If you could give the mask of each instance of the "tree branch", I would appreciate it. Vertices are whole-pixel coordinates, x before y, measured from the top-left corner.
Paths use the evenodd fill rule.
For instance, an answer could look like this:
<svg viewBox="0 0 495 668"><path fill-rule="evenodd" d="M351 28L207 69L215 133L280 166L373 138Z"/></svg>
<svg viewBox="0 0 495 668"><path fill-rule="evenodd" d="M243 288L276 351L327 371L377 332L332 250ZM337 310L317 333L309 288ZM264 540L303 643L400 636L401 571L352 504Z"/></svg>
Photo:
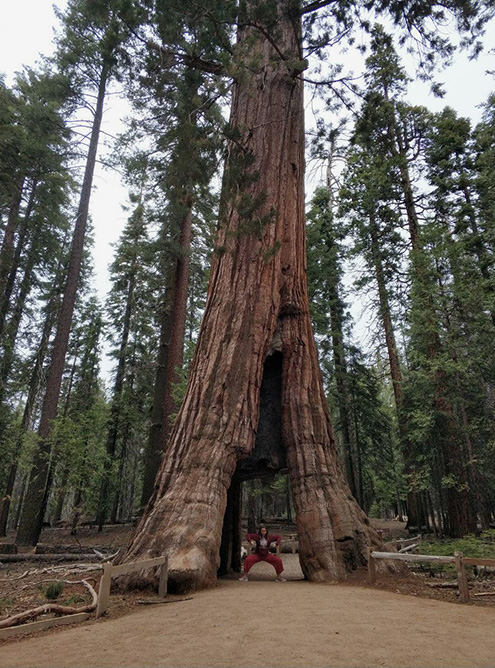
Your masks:
<svg viewBox="0 0 495 668"><path fill-rule="evenodd" d="M311 13L331 4L335 1L333 0L315 0L315 1L305 6L301 7L298 13L301 17L306 14Z"/></svg>

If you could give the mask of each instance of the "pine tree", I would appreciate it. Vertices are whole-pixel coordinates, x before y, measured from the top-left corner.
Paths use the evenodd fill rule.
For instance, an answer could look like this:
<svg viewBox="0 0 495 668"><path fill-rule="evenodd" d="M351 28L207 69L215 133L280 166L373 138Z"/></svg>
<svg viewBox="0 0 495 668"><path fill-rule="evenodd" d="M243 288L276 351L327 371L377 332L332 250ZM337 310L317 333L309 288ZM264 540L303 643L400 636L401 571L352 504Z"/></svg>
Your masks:
<svg viewBox="0 0 495 668"><path fill-rule="evenodd" d="M43 505L42 499L47 497L47 485L49 481L50 437L52 422L56 418L60 388L78 284L88 216L90 196L103 111L103 107L107 85L112 75L117 72L122 45L128 37L128 29L118 15L119 1L110 6L97 0L75 0L69 7L65 21L66 30L59 44L59 58L62 68L67 67L75 78L82 69L83 79L75 84L81 91L88 87L97 91L97 99L93 118L86 165L74 230L66 284L53 349L39 428L39 445L33 465L29 486L24 504L17 540L20 545L36 544L41 530Z"/></svg>

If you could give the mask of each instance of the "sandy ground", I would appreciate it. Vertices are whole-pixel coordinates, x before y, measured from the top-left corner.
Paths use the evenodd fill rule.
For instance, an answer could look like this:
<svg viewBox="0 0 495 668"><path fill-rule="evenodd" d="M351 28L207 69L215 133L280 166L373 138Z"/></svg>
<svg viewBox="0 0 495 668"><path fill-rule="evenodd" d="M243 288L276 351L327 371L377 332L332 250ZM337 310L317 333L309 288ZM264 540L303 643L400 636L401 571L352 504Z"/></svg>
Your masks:
<svg viewBox="0 0 495 668"><path fill-rule="evenodd" d="M26 639L7 642L1 650L1 668L28 667L32 668L181 667L354 667L495 667L495 609L440 602L351 585L318 585L300 581L296 558L286 556L288 583L273 583L274 572L268 565L259 564L253 568L250 582L242 583L235 580L221 580L215 589L194 593L191 600L165 605L147 606L123 617L102 619L95 622Z"/></svg>

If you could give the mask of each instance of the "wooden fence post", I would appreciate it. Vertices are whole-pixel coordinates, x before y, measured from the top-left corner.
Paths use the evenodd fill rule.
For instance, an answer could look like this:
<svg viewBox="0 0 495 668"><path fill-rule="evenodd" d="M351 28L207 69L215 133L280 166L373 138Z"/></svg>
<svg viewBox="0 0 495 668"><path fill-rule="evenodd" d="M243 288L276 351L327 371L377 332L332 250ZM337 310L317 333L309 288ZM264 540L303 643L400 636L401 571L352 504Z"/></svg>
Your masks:
<svg viewBox="0 0 495 668"><path fill-rule="evenodd" d="M455 552L454 554L458 580L458 585L460 594L460 598L461 602L465 603L469 602L469 590L466 573L465 566L462 559L462 552Z"/></svg>
<svg viewBox="0 0 495 668"><path fill-rule="evenodd" d="M165 556L165 562L161 565L160 569L159 582L158 595L164 599L167 593L168 571L168 556Z"/></svg>
<svg viewBox="0 0 495 668"><path fill-rule="evenodd" d="M96 617L98 618L104 614L107 608L110 592L112 572L112 565L110 562L102 563L103 574L100 580L100 583L98 595L98 601L96 613Z"/></svg>
<svg viewBox="0 0 495 668"><path fill-rule="evenodd" d="M368 546L368 584L376 584L376 567L375 560L372 555L372 548Z"/></svg>

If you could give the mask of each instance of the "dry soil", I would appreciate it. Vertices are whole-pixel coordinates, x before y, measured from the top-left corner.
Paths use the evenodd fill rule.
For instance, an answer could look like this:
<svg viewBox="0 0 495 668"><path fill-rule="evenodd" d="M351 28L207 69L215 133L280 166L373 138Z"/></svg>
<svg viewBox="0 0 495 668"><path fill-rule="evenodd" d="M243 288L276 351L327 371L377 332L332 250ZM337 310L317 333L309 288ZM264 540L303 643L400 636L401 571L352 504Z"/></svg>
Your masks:
<svg viewBox="0 0 495 668"><path fill-rule="evenodd" d="M244 583L233 580L221 580L216 588L193 594L191 600L163 605L146 606L122 617L102 619L97 622L21 640L7 642L1 652L1 668L28 667L45 668L168 667L370 667L495 667L495 609L455 604L403 595L363 586L310 584L299 579L296 557L286 555L289 582L273 583L274 572L266 563L253 567L251 582Z"/></svg>

